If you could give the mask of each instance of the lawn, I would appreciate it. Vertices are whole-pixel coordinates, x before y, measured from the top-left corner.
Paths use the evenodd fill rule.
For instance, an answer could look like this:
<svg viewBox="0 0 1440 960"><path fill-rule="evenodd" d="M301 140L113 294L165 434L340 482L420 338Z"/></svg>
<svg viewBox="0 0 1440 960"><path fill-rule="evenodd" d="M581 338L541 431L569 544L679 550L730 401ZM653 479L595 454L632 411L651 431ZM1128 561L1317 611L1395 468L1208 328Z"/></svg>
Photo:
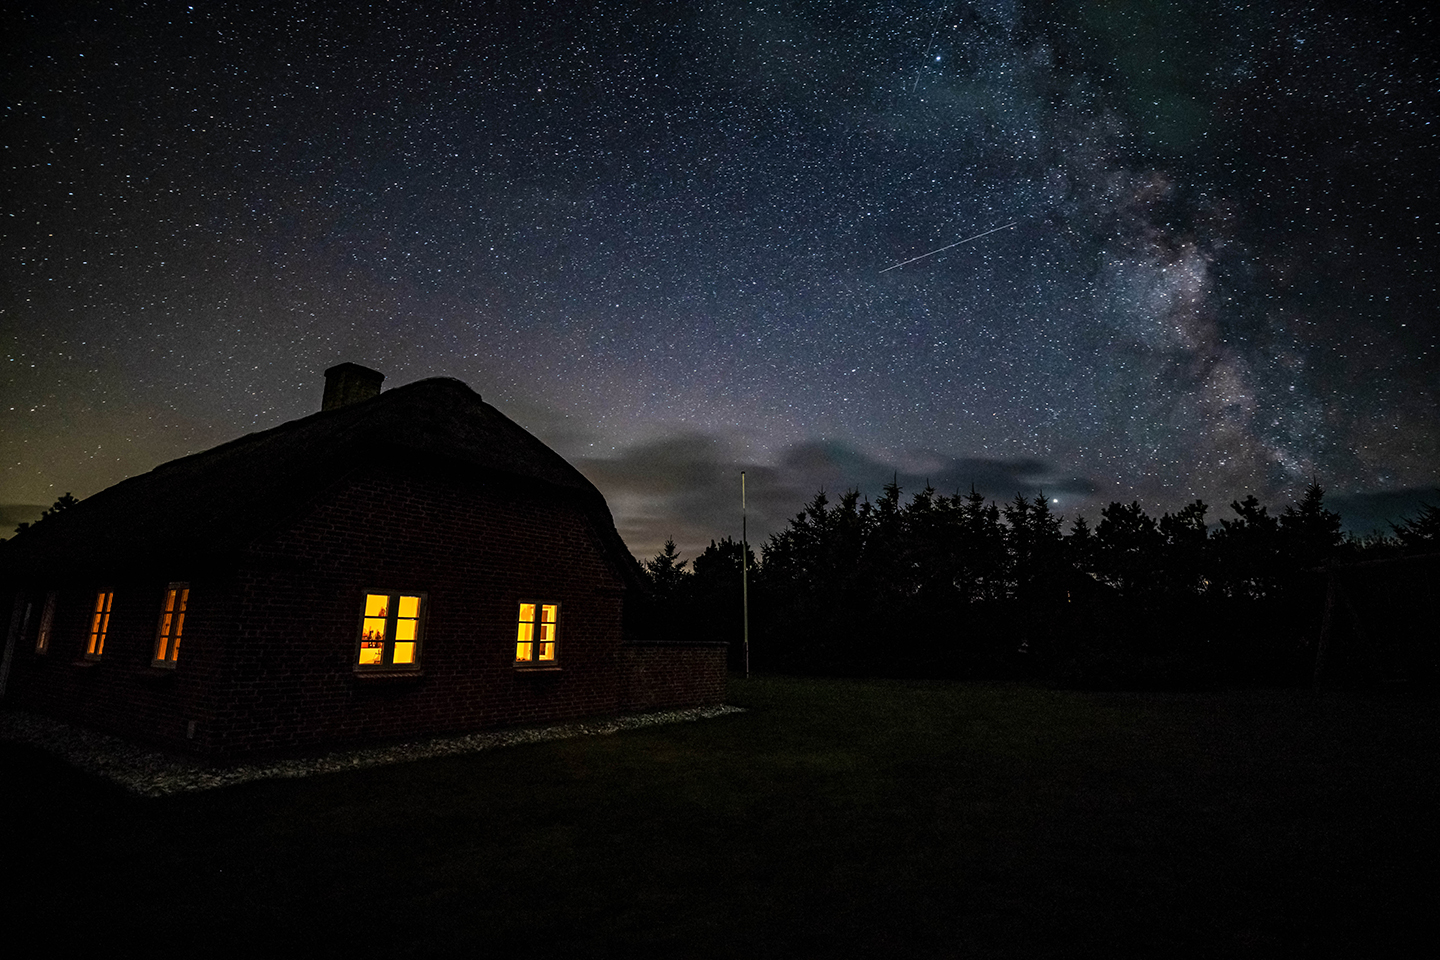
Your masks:
<svg viewBox="0 0 1440 960"><path fill-rule="evenodd" d="M754 957L1368 954L1428 933L1440 889L1440 701L1304 691L1236 691L1187 694L1095 694L999 685L762 679L732 681L731 700L748 711L709 720L151 800L133 798L29 749L0 744L0 814L4 814L8 940L37 929L48 954L67 942L106 952L414 956Z"/></svg>

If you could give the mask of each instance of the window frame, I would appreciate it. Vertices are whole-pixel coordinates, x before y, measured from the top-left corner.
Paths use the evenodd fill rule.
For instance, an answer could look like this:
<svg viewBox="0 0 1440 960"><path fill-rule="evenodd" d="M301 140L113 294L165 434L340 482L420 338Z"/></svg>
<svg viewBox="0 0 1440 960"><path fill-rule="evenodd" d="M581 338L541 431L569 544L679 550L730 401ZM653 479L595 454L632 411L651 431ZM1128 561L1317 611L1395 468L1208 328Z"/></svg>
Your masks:
<svg viewBox="0 0 1440 960"><path fill-rule="evenodd" d="M372 674L419 673L423 659L424 645L429 609L428 591L380 589L367 589L360 594L361 610L352 661L353 672L360 674ZM385 621L385 632L380 663L362 663L361 658L366 640L366 621L379 618L368 616L370 597L386 596ZM414 649L412 662L395 664L393 660L396 642L396 624L401 619L414 619L415 626ZM400 598L418 598L417 616L413 618L400 618Z"/></svg>
<svg viewBox="0 0 1440 960"><path fill-rule="evenodd" d="M55 588L46 592L36 637L35 654L40 655L48 655L53 631L55 613L58 602L59 591Z"/></svg>
<svg viewBox="0 0 1440 960"><path fill-rule="evenodd" d="M158 668L175 669L178 657L178 651L188 607L189 582L172 582L166 585L158 621L151 665ZM178 610L174 609L171 602L178 602Z"/></svg>
<svg viewBox="0 0 1440 960"><path fill-rule="evenodd" d="M96 602L92 611L84 654L86 660L97 661L103 658L105 641L108 633L110 620L113 614L113 606L114 590L102 588L96 591Z"/></svg>
<svg viewBox="0 0 1440 960"><path fill-rule="evenodd" d="M523 598L518 603L515 623L517 628L514 644L514 666L517 671L536 670L553 670L561 668L559 629L562 621L561 610L562 602ZM542 619L546 608L554 608L553 632L549 641L553 646L553 655L550 659L542 660L537 658L535 648L548 641L537 638L533 629L537 625L543 625L547 622ZM529 643L531 647L531 658L523 660L519 658L519 648L521 643ZM526 621L522 616L527 605L534 606L536 618ZM522 638L521 628L527 624L532 628L528 640Z"/></svg>

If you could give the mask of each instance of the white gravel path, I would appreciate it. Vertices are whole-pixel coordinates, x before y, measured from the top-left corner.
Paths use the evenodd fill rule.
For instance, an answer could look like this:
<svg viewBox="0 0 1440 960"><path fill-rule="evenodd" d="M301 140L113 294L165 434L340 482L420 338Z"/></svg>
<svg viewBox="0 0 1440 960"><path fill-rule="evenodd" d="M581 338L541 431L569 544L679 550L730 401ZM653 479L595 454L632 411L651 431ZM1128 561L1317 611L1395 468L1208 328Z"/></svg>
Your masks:
<svg viewBox="0 0 1440 960"><path fill-rule="evenodd" d="M704 719L744 711L738 707L724 705L596 719L536 727L508 729L452 737L428 739L379 747L339 750L311 758L257 762L219 768L208 767L197 761L144 748L105 734L83 730L46 718L15 711L0 712L0 739L30 745L54 754L87 773L103 777L140 796L153 797L218 788L260 779L293 778L545 741L608 734L660 724Z"/></svg>

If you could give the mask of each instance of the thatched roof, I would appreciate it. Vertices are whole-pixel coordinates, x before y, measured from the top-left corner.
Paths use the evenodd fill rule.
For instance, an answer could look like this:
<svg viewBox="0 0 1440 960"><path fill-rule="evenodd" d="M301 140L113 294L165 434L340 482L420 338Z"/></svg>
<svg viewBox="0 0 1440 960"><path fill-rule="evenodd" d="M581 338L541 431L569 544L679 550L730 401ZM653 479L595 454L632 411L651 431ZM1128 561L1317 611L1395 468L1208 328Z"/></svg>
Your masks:
<svg viewBox="0 0 1440 960"><path fill-rule="evenodd" d="M570 464L455 378L432 378L393 389L362 402L305 417L160 466L145 474L122 481L35 525L0 546L0 571L14 578L54 571L109 570L154 558L177 560L221 560L242 550L252 539L293 516L317 495L350 472L371 464L457 469L573 500L590 514L609 550L624 555L616 558L625 580L634 561L624 547L600 492Z"/></svg>

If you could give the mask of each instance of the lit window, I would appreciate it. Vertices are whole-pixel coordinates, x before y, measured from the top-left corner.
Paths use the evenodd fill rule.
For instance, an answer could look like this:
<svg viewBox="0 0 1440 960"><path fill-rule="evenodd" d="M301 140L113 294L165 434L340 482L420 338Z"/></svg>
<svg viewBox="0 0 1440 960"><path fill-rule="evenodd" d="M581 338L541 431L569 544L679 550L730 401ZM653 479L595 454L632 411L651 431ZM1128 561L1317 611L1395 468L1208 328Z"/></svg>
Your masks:
<svg viewBox="0 0 1440 960"><path fill-rule="evenodd" d="M97 659L102 656L110 616L113 597L113 592L102 591L97 594L97 598L92 620L86 652L86 657Z"/></svg>
<svg viewBox="0 0 1440 960"><path fill-rule="evenodd" d="M418 670L421 644L421 622L425 595L366 593L356 664L359 670L393 669Z"/></svg>
<svg viewBox="0 0 1440 960"><path fill-rule="evenodd" d="M36 644L36 652L42 654L48 653L58 595L58 591L50 590L47 594L40 621Z"/></svg>
<svg viewBox="0 0 1440 960"><path fill-rule="evenodd" d="M558 604L551 604L531 602L520 602L520 608L515 660L516 664L554 664L557 660Z"/></svg>
<svg viewBox="0 0 1440 960"><path fill-rule="evenodd" d="M176 662L187 608L189 587L187 583L170 583L167 588L158 626L155 653L153 664L157 666L173 666Z"/></svg>

